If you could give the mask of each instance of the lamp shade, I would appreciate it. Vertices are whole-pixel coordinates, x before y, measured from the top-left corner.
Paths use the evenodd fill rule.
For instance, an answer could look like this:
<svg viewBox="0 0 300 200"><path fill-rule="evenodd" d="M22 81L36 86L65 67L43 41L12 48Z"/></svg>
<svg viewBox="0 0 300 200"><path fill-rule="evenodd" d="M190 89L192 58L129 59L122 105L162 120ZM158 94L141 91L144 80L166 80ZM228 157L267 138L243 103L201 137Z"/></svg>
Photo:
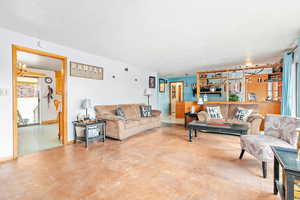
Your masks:
<svg viewBox="0 0 300 200"><path fill-rule="evenodd" d="M144 96L151 96L152 95L152 91L148 88L147 87L144 91Z"/></svg>
<svg viewBox="0 0 300 200"><path fill-rule="evenodd" d="M204 103L202 98L200 97L198 100L197 104L199 105L203 105Z"/></svg>
<svg viewBox="0 0 300 200"><path fill-rule="evenodd" d="M81 108L84 109L88 109L92 107L91 100L92 99L84 99L81 104Z"/></svg>

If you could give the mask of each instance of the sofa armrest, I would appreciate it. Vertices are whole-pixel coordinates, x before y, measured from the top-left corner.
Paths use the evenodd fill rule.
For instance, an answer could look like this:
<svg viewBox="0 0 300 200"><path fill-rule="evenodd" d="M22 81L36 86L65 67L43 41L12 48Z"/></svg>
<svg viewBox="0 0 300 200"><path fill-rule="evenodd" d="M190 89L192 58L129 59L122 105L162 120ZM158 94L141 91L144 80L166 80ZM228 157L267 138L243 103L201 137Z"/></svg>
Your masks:
<svg viewBox="0 0 300 200"><path fill-rule="evenodd" d="M152 115L155 116L160 116L161 115L161 111L159 110L152 110Z"/></svg>
<svg viewBox="0 0 300 200"><path fill-rule="evenodd" d="M208 113L204 111L200 111L202 112L197 113L198 119L199 121L203 121L204 122L208 121L209 117Z"/></svg>
<svg viewBox="0 0 300 200"><path fill-rule="evenodd" d="M255 120L262 120L265 118L260 114L252 114L248 117L247 122L251 122L250 123L254 121Z"/></svg>
<svg viewBox="0 0 300 200"><path fill-rule="evenodd" d="M260 128L262 121L265 118L262 115L258 114L253 114L248 117L247 122L251 123L250 124L250 128L249 126L250 130L248 132L249 134L253 134L258 135L260 130Z"/></svg>

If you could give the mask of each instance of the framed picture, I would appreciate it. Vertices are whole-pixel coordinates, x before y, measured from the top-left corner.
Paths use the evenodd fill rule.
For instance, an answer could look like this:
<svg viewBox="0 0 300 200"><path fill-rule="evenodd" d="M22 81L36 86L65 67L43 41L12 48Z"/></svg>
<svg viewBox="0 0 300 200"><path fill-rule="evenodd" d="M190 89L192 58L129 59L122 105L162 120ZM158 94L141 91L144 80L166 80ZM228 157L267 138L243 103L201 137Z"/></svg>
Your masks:
<svg viewBox="0 0 300 200"><path fill-rule="evenodd" d="M164 93L165 91L165 80L163 79L159 79L159 92Z"/></svg>
<svg viewBox="0 0 300 200"><path fill-rule="evenodd" d="M103 67L99 67L90 65L73 62L70 62L70 75L76 77L86 78L90 79L103 80Z"/></svg>
<svg viewBox="0 0 300 200"><path fill-rule="evenodd" d="M156 88L156 77L153 76L149 76L149 88Z"/></svg>

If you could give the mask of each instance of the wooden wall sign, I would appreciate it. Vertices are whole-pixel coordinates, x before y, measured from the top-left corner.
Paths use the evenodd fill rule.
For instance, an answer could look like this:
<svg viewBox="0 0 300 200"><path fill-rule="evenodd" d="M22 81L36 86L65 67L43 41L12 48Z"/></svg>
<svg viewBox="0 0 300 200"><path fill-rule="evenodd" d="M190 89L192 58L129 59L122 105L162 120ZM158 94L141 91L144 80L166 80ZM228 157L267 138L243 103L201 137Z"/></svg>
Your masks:
<svg viewBox="0 0 300 200"><path fill-rule="evenodd" d="M103 67L100 67L89 65L73 62L70 62L70 75L76 77L86 78L90 79L103 80Z"/></svg>

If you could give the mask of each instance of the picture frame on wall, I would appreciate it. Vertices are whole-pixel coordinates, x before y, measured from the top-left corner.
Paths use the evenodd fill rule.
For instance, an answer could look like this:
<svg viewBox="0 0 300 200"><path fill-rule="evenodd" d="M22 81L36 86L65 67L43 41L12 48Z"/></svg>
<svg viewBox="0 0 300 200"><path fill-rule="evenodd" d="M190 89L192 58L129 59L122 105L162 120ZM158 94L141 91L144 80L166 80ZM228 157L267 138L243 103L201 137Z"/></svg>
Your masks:
<svg viewBox="0 0 300 200"><path fill-rule="evenodd" d="M165 80L163 79L159 79L159 91L160 93L164 93L165 91Z"/></svg>
<svg viewBox="0 0 300 200"><path fill-rule="evenodd" d="M156 77L154 76L149 76L149 88L156 88Z"/></svg>

